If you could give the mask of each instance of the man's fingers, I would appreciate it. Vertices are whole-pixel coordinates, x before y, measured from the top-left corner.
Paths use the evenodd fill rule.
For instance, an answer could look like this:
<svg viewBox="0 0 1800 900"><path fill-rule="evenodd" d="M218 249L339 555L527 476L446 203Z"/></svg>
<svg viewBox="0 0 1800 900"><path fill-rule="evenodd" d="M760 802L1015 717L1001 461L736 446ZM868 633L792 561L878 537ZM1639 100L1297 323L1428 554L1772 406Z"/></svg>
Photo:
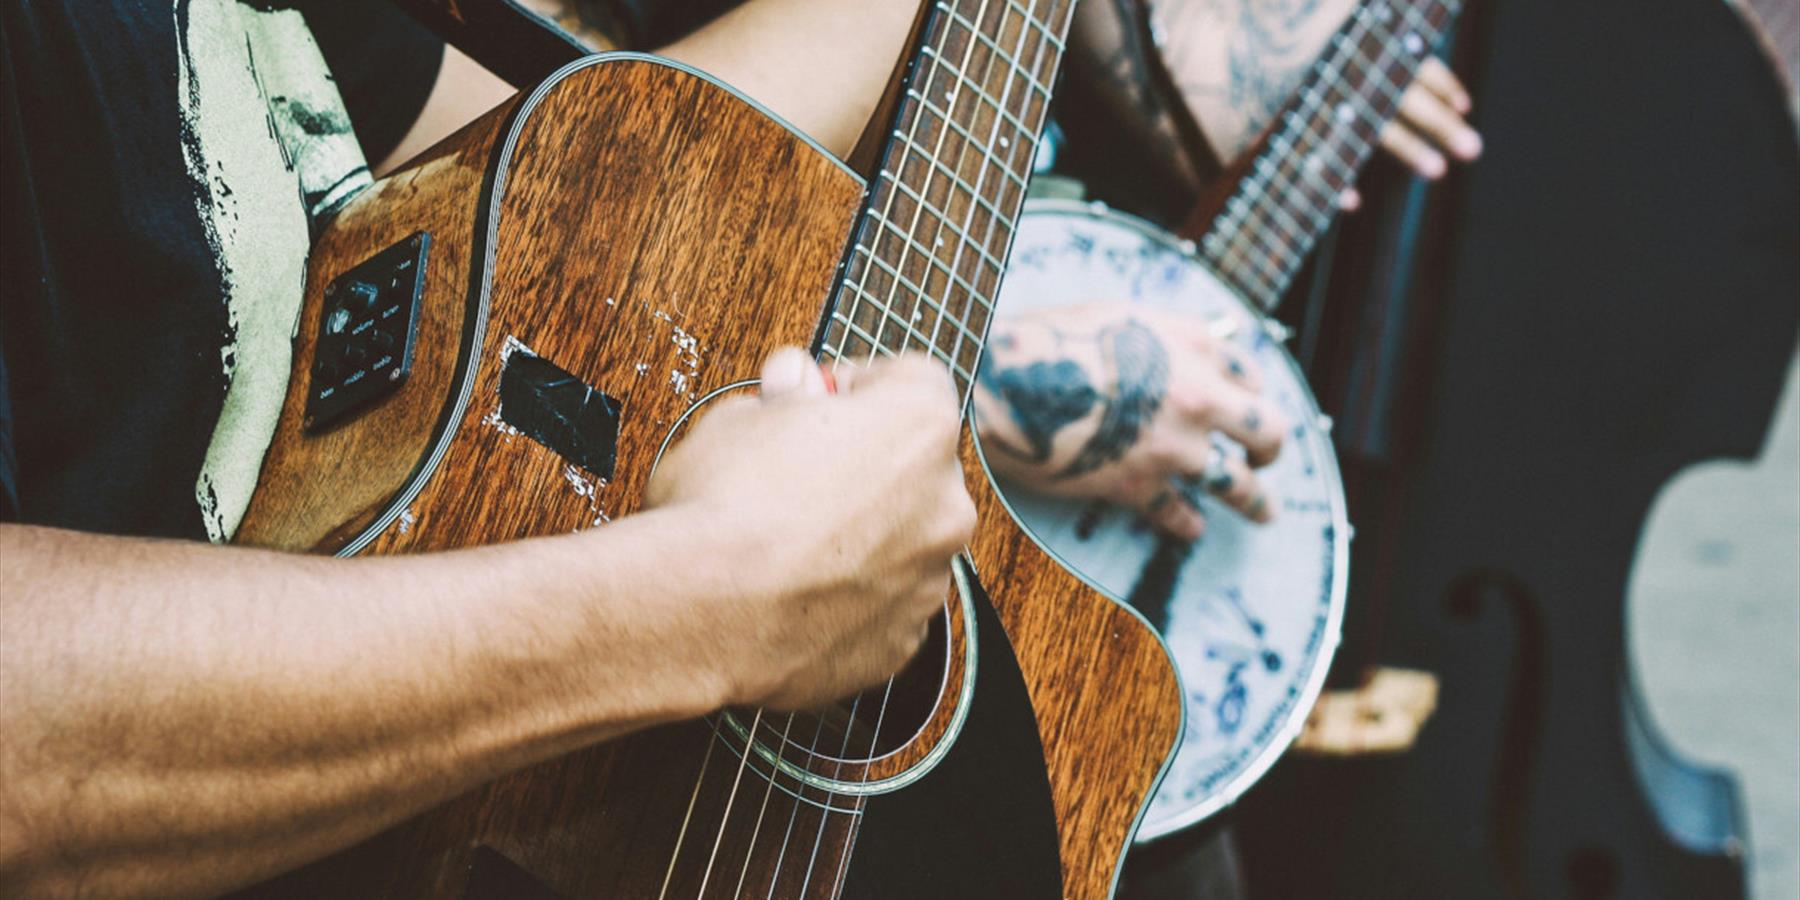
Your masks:
<svg viewBox="0 0 1800 900"><path fill-rule="evenodd" d="M1437 179L1445 173L1447 166L1446 160L1400 118L1388 123L1382 130L1379 138L1381 146L1401 162L1427 179Z"/></svg>
<svg viewBox="0 0 1800 900"><path fill-rule="evenodd" d="M1226 377L1243 388L1253 392L1260 392L1263 382L1261 370L1244 350L1229 342L1221 342L1219 346L1222 367Z"/></svg>
<svg viewBox="0 0 1800 900"><path fill-rule="evenodd" d="M834 393L843 394L852 392L855 388L859 381L862 366L854 363L840 361L829 365L830 379L829 387Z"/></svg>
<svg viewBox="0 0 1800 900"><path fill-rule="evenodd" d="M1204 424L1225 434L1244 447L1251 465L1257 467L1267 465L1277 457L1289 423L1268 401L1256 394L1230 385L1221 385L1205 419Z"/></svg>
<svg viewBox="0 0 1800 900"><path fill-rule="evenodd" d="M1356 188L1350 187L1344 189L1338 196L1338 206L1344 213L1353 212L1360 207L1362 200L1360 193Z"/></svg>
<svg viewBox="0 0 1800 900"><path fill-rule="evenodd" d="M929 384L942 388L948 396L955 397L955 385L946 366L928 356L910 354L903 356L878 358L863 367L847 382L844 368L837 369L837 387L840 392L848 392L853 385L858 390L866 391L879 385L906 385L910 387Z"/></svg>
<svg viewBox="0 0 1800 900"><path fill-rule="evenodd" d="M1273 518L1273 510L1266 493L1252 470L1246 462L1227 453L1213 476L1202 476L1202 482L1205 489L1255 523L1266 523Z"/></svg>
<svg viewBox="0 0 1800 900"><path fill-rule="evenodd" d="M1181 493L1172 482L1163 482L1150 497L1137 505L1137 509L1142 518L1152 526L1164 533L1181 540L1197 540L1204 531L1205 521L1199 512Z"/></svg>
<svg viewBox="0 0 1800 900"><path fill-rule="evenodd" d="M1402 95L1399 111L1400 119L1416 132L1462 161L1473 160L1481 153L1482 143L1478 133L1441 97L1421 87L1413 87Z"/></svg>
<svg viewBox="0 0 1800 900"><path fill-rule="evenodd" d="M1428 57L1421 65L1416 75L1416 82L1441 98L1453 109L1462 114L1467 114L1472 108L1472 100L1466 89L1451 69L1441 60L1436 57Z"/></svg>
<svg viewBox="0 0 1800 900"><path fill-rule="evenodd" d="M785 347L772 352L763 365L761 376L761 394L764 399L776 399L787 396L812 396L826 393L825 380L818 366L809 354L796 347Z"/></svg>

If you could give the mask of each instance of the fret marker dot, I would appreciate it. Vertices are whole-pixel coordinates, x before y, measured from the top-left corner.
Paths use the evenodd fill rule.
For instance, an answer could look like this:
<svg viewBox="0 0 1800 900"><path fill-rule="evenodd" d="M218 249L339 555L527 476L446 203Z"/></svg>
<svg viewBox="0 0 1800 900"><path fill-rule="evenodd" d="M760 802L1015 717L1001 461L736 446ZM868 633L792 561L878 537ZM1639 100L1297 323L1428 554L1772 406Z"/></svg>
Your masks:
<svg viewBox="0 0 1800 900"><path fill-rule="evenodd" d="M1315 174L1319 172L1323 166L1323 160L1315 153L1307 155L1304 163L1304 167L1307 172Z"/></svg>
<svg viewBox="0 0 1800 900"><path fill-rule="evenodd" d="M1349 124L1355 118L1355 109L1348 103L1340 103L1335 110L1335 117L1339 123Z"/></svg>
<svg viewBox="0 0 1800 900"><path fill-rule="evenodd" d="M1403 45L1408 52L1416 55L1424 52L1424 43L1417 33L1408 32L1403 39Z"/></svg>
<svg viewBox="0 0 1800 900"><path fill-rule="evenodd" d="M1009 138L1003 135L998 138L998 145L1003 149L1008 148L1010 144Z"/></svg>

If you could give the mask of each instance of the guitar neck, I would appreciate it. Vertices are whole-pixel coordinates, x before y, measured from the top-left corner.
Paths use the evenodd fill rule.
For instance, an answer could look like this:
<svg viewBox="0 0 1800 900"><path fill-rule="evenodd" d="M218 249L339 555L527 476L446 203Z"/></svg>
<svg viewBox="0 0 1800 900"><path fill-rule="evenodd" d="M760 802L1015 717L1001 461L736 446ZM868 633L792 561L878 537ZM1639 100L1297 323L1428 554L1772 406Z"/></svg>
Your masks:
<svg viewBox="0 0 1800 900"><path fill-rule="evenodd" d="M1397 112L1401 96L1450 23L1461 0L1372 0L1361 5L1333 38L1275 124L1242 180L1199 242L1200 254L1216 273L1264 309L1274 308L1309 252L1337 214L1339 196L1355 182L1358 172L1376 148L1380 130Z"/></svg>
<svg viewBox="0 0 1800 900"><path fill-rule="evenodd" d="M833 362L860 362L882 354L927 353L949 366L966 403L988 328L1062 56L1074 0L942 0L933 5L908 72L895 119L828 316L822 326L820 356Z"/></svg>

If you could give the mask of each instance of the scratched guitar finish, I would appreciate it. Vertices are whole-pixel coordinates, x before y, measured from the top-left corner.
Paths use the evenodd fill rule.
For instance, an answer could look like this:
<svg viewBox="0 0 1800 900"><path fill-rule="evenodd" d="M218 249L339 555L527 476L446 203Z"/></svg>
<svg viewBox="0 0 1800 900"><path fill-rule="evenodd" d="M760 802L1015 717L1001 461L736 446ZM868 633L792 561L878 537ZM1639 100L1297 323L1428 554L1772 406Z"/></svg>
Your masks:
<svg viewBox="0 0 1800 900"><path fill-rule="evenodd" d="M1144 842L1198 822L1232 802L1268 768L1296 735L1319 691L1338 640L1345 595L1348 537L1341 480L1322 417L1300 371L1262 316L1190 256L1185 247L1145 222L1097 206L1060 201L1031 201L1020 224L999 307L1004 316L1107 297L1239 324L1231 337L1264 371L1265 394L1294 424L1278 460L1258 473L1278 508L1272 524L1254 526L1208 495L1195 498L1208 523L1205 538L1188 547L1160 539L1124 510L1039 495L1001 482L1001 492L1020 521L1064 563L1118 599L1130 598L1162 629L1183 677L1188 713L1184 741L1137 835Z"/></svg>

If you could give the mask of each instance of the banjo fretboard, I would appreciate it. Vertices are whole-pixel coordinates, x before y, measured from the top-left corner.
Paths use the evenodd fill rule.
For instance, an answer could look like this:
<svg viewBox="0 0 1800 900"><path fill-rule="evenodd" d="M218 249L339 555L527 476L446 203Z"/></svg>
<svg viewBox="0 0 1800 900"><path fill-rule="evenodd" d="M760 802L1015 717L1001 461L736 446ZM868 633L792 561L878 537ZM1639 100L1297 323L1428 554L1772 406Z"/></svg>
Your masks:
<svg viewBox="0 0 1800 900"><path fill-rule="evenodd" d="M1268 140L1221 211L1198 242L1202 257L1216 273L1264 309L1273 309L1306 256L1338 212L1338 197L1355 182L1358 172L1375 149L1381 129L1398 111L1401 96L1454 17L1461 0L1372 0L1360 6L1331 41L1273 127Z"/></svg>

